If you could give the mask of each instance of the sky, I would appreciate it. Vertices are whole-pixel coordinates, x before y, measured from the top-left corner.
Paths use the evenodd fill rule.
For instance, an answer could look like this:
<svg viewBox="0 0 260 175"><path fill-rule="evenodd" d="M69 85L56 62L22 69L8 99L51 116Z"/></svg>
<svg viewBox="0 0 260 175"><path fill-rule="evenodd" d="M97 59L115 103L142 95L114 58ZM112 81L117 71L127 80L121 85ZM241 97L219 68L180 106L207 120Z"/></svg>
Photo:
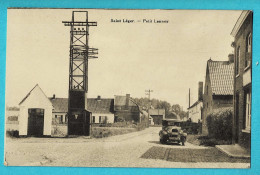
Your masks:
<svg viewBox="0 0 260 175"><path fill-rule="evenodd" d="M93 98L99 95L103 98L112 98L116 95L122 95L129 94L133 97L146 97L145 90L152 89L151 98L168 101L171 105L180 104L184 110L188 108L188 97L189 87L191 91L191 105L198 99L198 81L205 82L206 64L208 59L223 61L228 60L228 54L233 53L231 43L234 39L230 34L242 11L200 10L116 10L88 9L89 15L89 21L97 21L97 27L90 27L89 46L99 48L98 59L89 59L89 86L88 97ZM8 9L7 20L7 46L6 69L6 106L16 106L37 83L49 98L54 94L58 97L68 98L69 56L70 28L63 25L61 21L70 21L72 16L72 9ZM122 19L134 20L136 23L113 23L110 19ZM168 23L143 23L143 19L160 20L168 20Z"/></svg>

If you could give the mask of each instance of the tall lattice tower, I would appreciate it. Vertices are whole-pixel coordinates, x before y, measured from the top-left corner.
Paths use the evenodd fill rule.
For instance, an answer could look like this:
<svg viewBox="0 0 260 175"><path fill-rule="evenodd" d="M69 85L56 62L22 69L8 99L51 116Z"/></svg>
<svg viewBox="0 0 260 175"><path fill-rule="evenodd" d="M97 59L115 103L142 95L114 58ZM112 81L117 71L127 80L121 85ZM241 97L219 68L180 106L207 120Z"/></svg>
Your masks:
<svg viewBox="0 0 260 175"><path fill-rule="evenodd" d="M68 135L82 135L89 136L91 129L91 113L87 111L87 103L88 81L88 59L95 58L99 50L94 48L89 48L89 26L97 26L97 22L88 22L88 11L72 11L72 21L63 21L65 26L70 26L70 52L69 75L69 90L68 113Z"/></svg>

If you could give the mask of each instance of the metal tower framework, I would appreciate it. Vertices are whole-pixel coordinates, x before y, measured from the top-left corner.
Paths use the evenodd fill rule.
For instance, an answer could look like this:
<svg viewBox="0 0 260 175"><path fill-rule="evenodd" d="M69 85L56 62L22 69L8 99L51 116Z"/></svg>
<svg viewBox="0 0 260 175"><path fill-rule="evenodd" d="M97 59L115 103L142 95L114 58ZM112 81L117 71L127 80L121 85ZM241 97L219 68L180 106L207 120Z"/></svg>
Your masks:
<svg viewBox="0 0 260 175"><path fill-rule="evenodd" d="M88 22L88 11L72 11L72 21L63 21L65 26L70 26L70 52L69 75L69 90L68 113L68 135L90 135L91 121L91 114L87 110L87 103L88 81L88 59L97 58L98 49L94 48L89 48L89 26L97 26L97 22Z"/></svg>

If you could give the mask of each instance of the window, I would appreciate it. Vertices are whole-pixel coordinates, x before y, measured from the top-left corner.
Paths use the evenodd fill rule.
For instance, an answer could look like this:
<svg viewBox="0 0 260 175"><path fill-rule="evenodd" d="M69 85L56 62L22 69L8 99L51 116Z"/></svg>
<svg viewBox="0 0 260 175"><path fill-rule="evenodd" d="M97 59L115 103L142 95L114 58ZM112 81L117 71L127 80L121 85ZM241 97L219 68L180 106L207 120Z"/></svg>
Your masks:
<svg viewBox="0 0 260 175"><path fill-rule="evenodd" d="M208 96L208 84L207 86L207 92L206 92Z"/></svg>
<svg viewBox="0 0 260 175"><path fill-rule="evenodd" d="M99 116L99 123L101 123L101 116Z"/></svg>
<svg viewBox="0 0 260 175"><path fill-rule="evenodd" d="M245 124L245 129L250 131L251 125L251 91L247 91L245 95L246 104L245 108L246 107Z"/></svg>
<svg viewBox="0 0 260 175"><path fill-rule="evenodd" d="M93 116L93 121L91 122L95 123L95 116Z"/></svg>
<svg viewBox="0 0 260 175"><path fill-rule="evenodd" d="M247 36L246 41L246 52L251 52L252 48L252 37L250 32Z"/></svg>
<svg viewBox="0 0 260 175"><path fill-rule="evenodd" d="M246 38L246 51L247 53L251 53L252 47L252 40L251 33L249 33ZM251 63L250 64L251 56L250 58L247 54L245 60L245 67L248 67Z"/></svg>
<svg viewBox="0 0 260 175"><path fill-rule="evenodd" d="M236 51L236 55L235 68L235 74L238 75L239 74L239 70L240 58L240 47L238 47Z"/></svg>

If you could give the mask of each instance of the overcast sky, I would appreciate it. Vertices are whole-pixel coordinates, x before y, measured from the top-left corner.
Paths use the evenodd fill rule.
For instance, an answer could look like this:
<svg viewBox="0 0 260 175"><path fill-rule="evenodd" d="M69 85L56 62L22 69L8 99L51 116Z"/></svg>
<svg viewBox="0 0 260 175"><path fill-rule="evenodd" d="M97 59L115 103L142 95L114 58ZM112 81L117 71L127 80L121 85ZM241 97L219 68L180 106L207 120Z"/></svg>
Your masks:
<svg viewBox="0 0 260 175"><path fill-rule="evenodd" d="M145 89L152 89L151 98L155 98L168 101L172 104L180 104L185 110L188 106L188 92L191 87L191 103L195 102L197 98L199 81L205 81L206 63L209 58L216 60L228 60L228 54L233 52L231 45L233 38L230 34L239 16L242 11L174 10L97 10L91 9L89 13L89 21L97 21L98 27L90 27L90 46L99 49L98 59L89 61L89 90L88 97L95 97L100 94L101 97L112 98L116 95L124 95L128 93L133 97L145 97ZM69 53L69 27L65 27L61 22L71 20L73 9L8 9L7 40L6 79L6 104L10 106L17 106L24 96L38 83L47 96L68 97ZM136 21L146 19L167 20L170 22L163 24L135 22L136 23L111 23L111 19L128 19Z"/></svg>

